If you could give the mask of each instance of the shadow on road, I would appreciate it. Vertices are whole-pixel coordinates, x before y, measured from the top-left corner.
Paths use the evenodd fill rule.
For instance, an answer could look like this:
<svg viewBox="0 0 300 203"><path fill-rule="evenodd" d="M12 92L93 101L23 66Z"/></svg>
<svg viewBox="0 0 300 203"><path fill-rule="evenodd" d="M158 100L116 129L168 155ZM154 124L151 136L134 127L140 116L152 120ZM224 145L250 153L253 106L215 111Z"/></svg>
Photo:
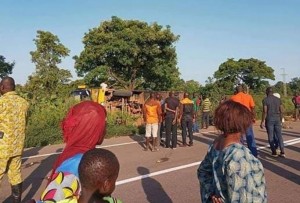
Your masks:
<svg viewBox="0 0 300 203"><path fill-rule="evenodd" d="M208 145L211 145L216 137L215 135L208 135L207 133L203 134L201 132L199 136L194 136L194 140L199 142L204 143ZM207 137L209 138L206 138Z"/></svg>
<svg viewBox="0 0 300 203"><path fill-rule="evenodd" d="M296 152L300 153L300 148L297 147L292 145L288 145L290 146L285 146L285 148L292 150Z"/></svg>
<svg viewBox="0 0 300 203"><path fill-rule="evenodd" d="M293 137L300 138L300 133L294 132L295 131L290 131L282 130L282 135L284 136L288 136Z"/></svg>
<svg viewBox="0 0 300 203"><path fill-rule="evenodd" d="M300 177L299 175L287 170L287 169L281 167L276 165L277 164L271 163L277 161L282 163L289 167L292 167L299 171L300 169L300 162L287 158L283 158L279 157L275 158L270 155L270 152L260 151L259 155L260 157L259 159L263 165L263 167L284 178L299 185L300 185Z"/></svg>
<svg viewBox="0 0 300 203"><path fill-rule="evenodd" d="M48 171L49 173L52 168L53 164L56 159L57 155L52 155L45 159L40 162L30 162L24 165L24 164L22 166L22 170L25 168L32 167L38 163L38 167L23 181L23 186L22 190L25 191L29 188L30 188L30 190L22 195L22 202L25 202L33 198L33 197L40 188L43 182L47 177ZM39 150L43 149L41 148L32 148L32 151L28 150L24 153L23 157L27 157L37 155ZM13 202L10 196L2 203L9 203ZM28 158L24 158L22 162L25 163L24 162L28 161ZM55 152L61 152L62 149L59 149Z"/></svg>
<svg viewBox="0 0 300 203"><path fill-rule="evenodd" d="M151 203L163 202L164 203L172 203L172 201L171 199L164 190L161 184L157 181L150 177L142 179L142 185L145 193L147 197L148 202ZM140 175L147 175L150 173L149 169L148 169L144 167L138 167L137 170Z"/></svg>

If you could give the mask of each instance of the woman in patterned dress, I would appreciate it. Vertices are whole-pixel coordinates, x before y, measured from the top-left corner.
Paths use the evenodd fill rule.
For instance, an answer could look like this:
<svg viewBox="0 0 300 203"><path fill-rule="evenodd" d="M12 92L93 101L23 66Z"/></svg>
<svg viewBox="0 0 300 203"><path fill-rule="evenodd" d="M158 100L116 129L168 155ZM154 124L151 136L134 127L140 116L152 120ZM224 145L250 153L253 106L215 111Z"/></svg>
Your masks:
<svg viewBox="0 0 300 203"><path fill-rule="evenodd" d="M229 202L267 202L266 185L263 167L260 161L255 157L252 154L247 147L243 146L240 142L241 136L252 123L252 116L250 111L242 105L236 102L229 100L219 105L215 112L214 120L216 128L221 131L221 134L217 137L209 148L207 153L204 159L201 163L198 169L198 177L200 185L201 198L202 202L212 202L216 203Z"/></svg>

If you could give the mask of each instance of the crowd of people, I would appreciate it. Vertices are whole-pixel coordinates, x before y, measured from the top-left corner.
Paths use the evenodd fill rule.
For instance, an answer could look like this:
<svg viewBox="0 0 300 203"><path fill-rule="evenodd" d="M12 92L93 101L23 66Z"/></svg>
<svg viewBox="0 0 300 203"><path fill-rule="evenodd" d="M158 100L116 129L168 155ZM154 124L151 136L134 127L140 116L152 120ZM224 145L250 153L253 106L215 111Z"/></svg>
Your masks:
<svg viewBox="0 0 300 203"><path fill-rule="evenodd" d="M219 130L220 134L209 148L205 157L198 169L198 176L202 202L267 202L266 184L263 167L259 160L252 126L255 119L255 104L251 95L246 92L244 86L237 86L235 94L230 98L223 99L214 112L214 127ZM77 202L81 203L96 202L122 202L110 196L114 190L120 167L117 157L112 152L102 149L96 149L96 145L101 145L104 139L106 128L106 109L101 105L91 101L83 101L70 108L61 125L65 146L63 151L54 162L48 183L39 200L33 200L29 202ZM178 124L182 129L182 142L179 147L194 146L193 132L199 132L199 125L201 119L201 128L209 128L209 118L212 113L211 102L207 96L193 95L192 100L186 92L181 100L175 96L172 90L166 99L162 99L161 95L152 93L143 106L143 116L146 126L145 141L145 151L158 151L164 125L165 131L165 137L164 148L177 149L177 130ZM26 116L29 105L27 101L16 94L14 78L4 77L0 83L0 181L6 172L12 189L13 203L21 202L22 187L21 166L21 158L24 145L25 134ZM260 127L266 127L272 155L285 157L285 153L281 131L281 124L283 116L283 109L281 99L269 87L266 91L266 96L263 101L263 112ZM296 94L293 100L295 107L295 112L299 112L300 105ZM246 138L247 148L243 143ZM149 145L152 137L152 147Z"/></svg>

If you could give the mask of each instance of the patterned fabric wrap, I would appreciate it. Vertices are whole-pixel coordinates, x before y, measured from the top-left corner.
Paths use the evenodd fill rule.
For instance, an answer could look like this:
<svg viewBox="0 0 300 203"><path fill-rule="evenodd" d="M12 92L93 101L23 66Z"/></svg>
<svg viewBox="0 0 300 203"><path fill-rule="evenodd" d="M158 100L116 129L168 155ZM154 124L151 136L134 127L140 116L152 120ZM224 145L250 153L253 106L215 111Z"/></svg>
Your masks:
<svg viewBox="0 0 300 203"><path fill-rule="evenodd" d="M258 203L263 202L267 202L266 184L263 167L260 161L252 155L249 149L240 144L233 144L222 150L217 150L211 145L205 158L201 163L198 169L198 178L200 182L201 198L203 203L211 202L211 195L220 196L224 202L245 202L249 203L253 202Z"/></svg>
<svg viewBox="0 0 300 203"><path fill-rule="evenodd" d="M80 162L83 155L84 154L78 154L64 161L57 169L53 175L42 195L40 199L41 201L39 202L43 202L50 203L55 202L66 199L71 198L78 198L80 193L81 189L79 181L78 167Z"/></svg>
<svg viewBox="0 0 300 203"><path fill-rule="evenodd" d="M104 202L109 203L122 203L122 201L116 198L110 197L105 197L103 198ZM76 198L67 198L69 199L65 199L57 202L58 203L77 203L78 201L78 199Z"/></svg>
<svg viewBox="0 0 300 203"><path fill-rule="evenodd" d="M57 202L57 200L61 200L76 197L80 196L79 195L80 186L78 177L71 173L65 172L57 172L59 173L55 173L50 183L47 187L47 188L44 192L41 197L41 201L48 203Z"/></svg>

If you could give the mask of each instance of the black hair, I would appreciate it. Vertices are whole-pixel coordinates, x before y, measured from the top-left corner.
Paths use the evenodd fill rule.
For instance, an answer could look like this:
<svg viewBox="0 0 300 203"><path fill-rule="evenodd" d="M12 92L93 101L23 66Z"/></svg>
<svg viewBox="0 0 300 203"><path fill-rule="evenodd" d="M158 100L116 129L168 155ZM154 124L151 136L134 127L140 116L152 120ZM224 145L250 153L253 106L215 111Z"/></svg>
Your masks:
<svg viewBox="0 0 300 203"><path fill-rule="evenodd" d="M117 176L118 176L120 166L117 158L114 153L111 152L105 149L96 148L90 150L85 153L84 154L79 165L79 177L82 187L87 189L91 189L97 190L97 188L107 180L109 180Z"/></svg>

